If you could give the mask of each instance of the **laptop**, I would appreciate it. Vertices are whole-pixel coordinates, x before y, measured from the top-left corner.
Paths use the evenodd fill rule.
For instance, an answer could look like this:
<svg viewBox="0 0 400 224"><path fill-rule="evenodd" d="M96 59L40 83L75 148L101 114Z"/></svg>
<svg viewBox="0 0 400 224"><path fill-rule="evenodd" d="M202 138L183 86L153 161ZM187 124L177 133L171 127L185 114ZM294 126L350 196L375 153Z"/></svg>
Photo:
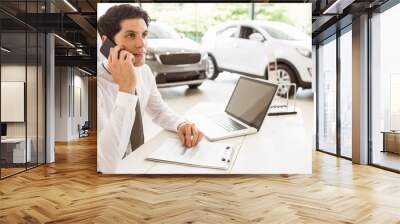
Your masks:
<svg viewBox="0 0 400 224"><path fill-rule="evenodd" d="M1 140L6 140L7 138L7 124L5 123L1 123Z"/></svg>
<svg viewBox="0 0 400 224"><path fill-rule="evenodd" d="M195 123L198 128L202 131L208 140L213 141L234 137L257 133L260 129L269 108L279 86L265 80L245 77L240 77L225 109L225 112L211 115L198 115L192 116L190 120Z"/></svg>

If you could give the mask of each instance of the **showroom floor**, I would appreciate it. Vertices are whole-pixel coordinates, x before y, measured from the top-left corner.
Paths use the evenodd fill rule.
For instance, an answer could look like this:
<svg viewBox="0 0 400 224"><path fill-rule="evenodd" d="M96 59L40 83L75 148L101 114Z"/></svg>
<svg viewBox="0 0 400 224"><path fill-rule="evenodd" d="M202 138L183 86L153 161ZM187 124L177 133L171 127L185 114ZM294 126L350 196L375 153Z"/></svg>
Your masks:
<svg viewBox="0 0 400 224"><path fill-rule="evenodd" d="M182 175L178 176L168 175L105 175L96 173L96 134L75 141L56 143L56 163L47 164L1 181L0 183L0 223L116 223L241 223L398 223L400 203L394 199L400 197L400 181L397 174L369 166L360 166L344 159L313 151L313 175ZM208 81L197 90L189 90L185 87L162 89L162 94L169 105L177 112L183 113L199 102L207 101L214 102L223 102L227 100L238 76L226 73L214 81ZM313 128L313 104L311 91L298 91L298 105L302 110L310 141ZM149 138L161 129L147 120L144 127Z"/></svg>
<svg viewBox="0 0 400 224"><path fill-rule="evenodd" d="M376 150L373 155L373 163L378 165L391 168L391 169L400 170L400 155L398 154L393 153L389 152L383 152Z"/></svg>
<svg viewBox="0 0 400 224"><path fill-rule="evenodd" d="M163 97L163 98L170 107L176 112L180 114L183 114L198 103L203 102L221 103L226 105L238 79L240 76L234 73L222 72L217 79L213 81L209 80L205 81L198 89L190 89L186 86L159 89ZM314 126L313 123L313 92L310 90L299 90L297 95L296 106L302 111L301 115L303 116L304 122L310 141L312 141L312 135ZM153 124L149 118L145 116L144 121L145 135L147 140L156 134L161 130L157 125ZM292 115L283 115L287 117Z"/></svg>

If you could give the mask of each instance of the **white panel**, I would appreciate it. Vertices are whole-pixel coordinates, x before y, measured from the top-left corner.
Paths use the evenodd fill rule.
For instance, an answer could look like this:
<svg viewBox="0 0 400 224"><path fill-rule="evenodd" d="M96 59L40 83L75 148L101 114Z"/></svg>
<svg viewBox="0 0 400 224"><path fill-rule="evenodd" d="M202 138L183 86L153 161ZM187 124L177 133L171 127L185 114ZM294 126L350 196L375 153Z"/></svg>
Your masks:
<svg viewBox="0 0 400 224"><path fill-rule="evenodd" d="M1 82L1 122L24 122L24 82Z"/></svg>
<svg viewBox="0 0 400 224"><path fill-rule="evenodd" d="M77 138L79 134L78 129L78 125L82 125L81 121L81 88L79 87L75 87L74 90L74 115L72 119L72 132L71 134L73 138Z"/></svg>

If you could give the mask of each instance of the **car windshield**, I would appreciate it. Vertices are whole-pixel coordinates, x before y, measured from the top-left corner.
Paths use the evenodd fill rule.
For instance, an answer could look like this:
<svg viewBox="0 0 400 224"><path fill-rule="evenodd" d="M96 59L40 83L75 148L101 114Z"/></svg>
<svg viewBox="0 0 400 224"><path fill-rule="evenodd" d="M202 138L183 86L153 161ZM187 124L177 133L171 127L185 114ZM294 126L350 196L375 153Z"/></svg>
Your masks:
<svg viewBox="0 0 400 224"><path fill-rule="evenodd" d="M164 24L155 23L151 23L149 26L149 33L148 38L151 39L177 39L181 38L181 37L178 32L175 31L175 30L168 26Z"/></svg>
<svg viewBox="0 0 400 224"><path fill-rule="evenodd" d="M308 35L288 25L279 23L281 24L277 25L278 24L261 25L261 26L268 34L274 38L284 40L306 40L310 38Z"/></svg>

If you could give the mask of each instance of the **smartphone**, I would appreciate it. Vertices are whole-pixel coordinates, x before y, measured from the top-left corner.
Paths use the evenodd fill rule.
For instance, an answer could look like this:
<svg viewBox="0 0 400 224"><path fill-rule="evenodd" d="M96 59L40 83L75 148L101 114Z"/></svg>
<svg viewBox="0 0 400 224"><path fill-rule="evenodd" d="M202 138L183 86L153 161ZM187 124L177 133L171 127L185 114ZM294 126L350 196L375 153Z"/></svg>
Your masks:
<svg viewBox="0 0 400 224"><path fill-rule="evenodd" d="M116 45L111 39L107 38L105 42L103 44L100 49L100 52L108 59L110 51L110 48L112 48L116 46Z"/></svg>
<svg viewBox="0 0 400 224"><path fill-rule="evenodd" d="M100 52L108 59L110 51L110 48L112 48L116 46L116 45L111 39L107 38L105 42L103 44L100 49ZM124 49L120 49L120 51L118 53L118 59L120 55L120 52ZM134 63L134 57L132 62Z"/></svg>

